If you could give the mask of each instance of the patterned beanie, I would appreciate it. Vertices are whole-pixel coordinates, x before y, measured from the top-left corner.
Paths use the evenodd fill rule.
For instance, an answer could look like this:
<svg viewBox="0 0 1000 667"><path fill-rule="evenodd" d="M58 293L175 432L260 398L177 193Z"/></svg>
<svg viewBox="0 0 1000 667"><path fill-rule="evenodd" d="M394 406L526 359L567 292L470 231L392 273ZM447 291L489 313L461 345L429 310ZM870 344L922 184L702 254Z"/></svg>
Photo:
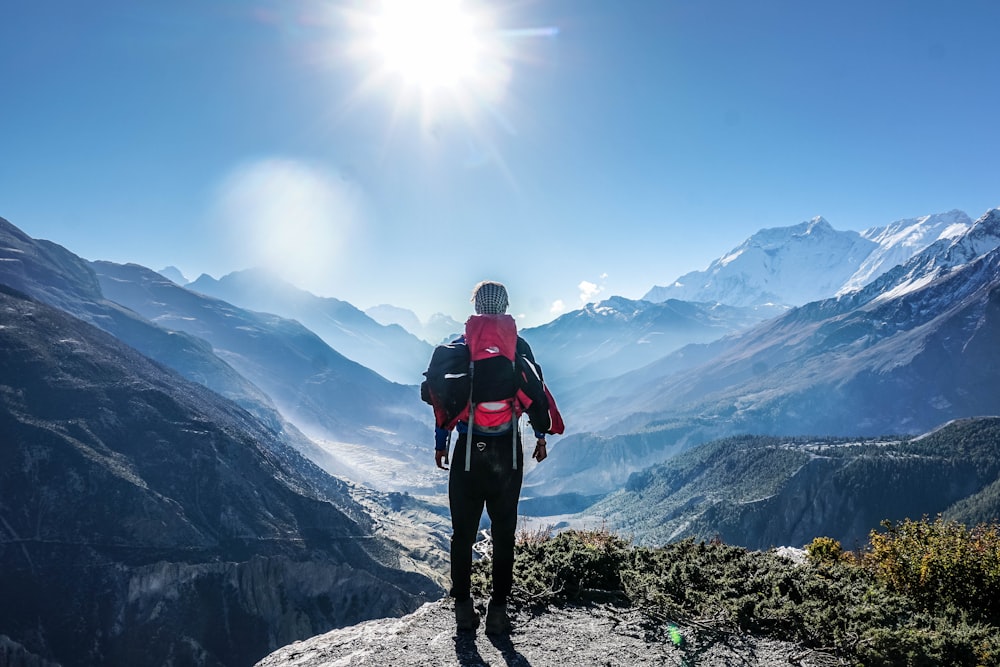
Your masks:
<svg viewBox="0 0 1000 667"><path fill-rule="evenodd" d="M475 305L475 312L478 314L502 314L506 312L508 305L508 297L506 289L504 285L500 283L491 281L484 281L475 286L473 293L473 301Z"/></svg>

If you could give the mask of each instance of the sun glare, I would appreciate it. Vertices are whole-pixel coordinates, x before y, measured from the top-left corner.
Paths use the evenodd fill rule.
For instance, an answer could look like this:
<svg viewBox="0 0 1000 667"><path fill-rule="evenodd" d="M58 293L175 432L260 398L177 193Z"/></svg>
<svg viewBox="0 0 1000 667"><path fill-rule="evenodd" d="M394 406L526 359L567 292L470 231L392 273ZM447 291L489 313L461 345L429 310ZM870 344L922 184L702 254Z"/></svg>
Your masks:
<svg viewBox="0 0 1000 667"><path fill-rule="evenodd" d="M508 24L516 17L510 7L490 0L347 0L335 10L345 31L329 44L337 66L349 62L359 75L356 86L344 101L345 110L375 99L390 115L384 145L395 137L415 138L454 156L463 151L471 156L462 163L472 167L500 160L496 140L517 133L508 113L513 106L507 98L516 66L531 62L533 53L529 45L533 38L553 38L559 31L554 28L513 28ZM414 118L420 123L421 133L410 132Z"/></svg>
<svg viewBox="0 0 1000 667"><path fill-rule="evenodd" d="M409 0L385 0L379 12L373 16L373 46L388 71L401 76L408 83L424 89L455 86L475 76L479 68L484 48L484 39L477 28L474 17L463 9L460 0L424 0L420 2Z"/></svg>
<svg viewBox="0 0 1000 667"><path fill-rule="evenodd" d="M369 2L350 13L354 36L350 47L352 55L367 74L361 89L366 91L378 88L395 93L398 106L417 100L423 112L443 111L448 107L467 113L481 105L495 103L501 99L509 78L510 67L503 40L485 4L474 0L382 0Z"/></svg>

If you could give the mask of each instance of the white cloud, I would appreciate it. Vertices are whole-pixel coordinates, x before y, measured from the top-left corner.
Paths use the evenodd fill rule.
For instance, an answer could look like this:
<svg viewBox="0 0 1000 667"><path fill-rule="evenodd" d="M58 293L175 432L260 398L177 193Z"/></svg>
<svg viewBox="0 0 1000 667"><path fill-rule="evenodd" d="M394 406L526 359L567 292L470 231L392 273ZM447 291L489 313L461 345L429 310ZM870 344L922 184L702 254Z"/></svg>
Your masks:
<svg viewBox="0 0 1000 667"><path fill-rule="evenodd" d="M561 299L557 299L551 304L550 311L551 315L557 316L565 312L566 312L567 308L565 304Z"/></svg>
<svg viewBox="0 0 1000 667"><path fill-rule="evenodd" d="M580 291L580 301L585 304L593 301L595 297L603 291L603 286L598 285L589 281L584 280L579 283L578 288Z"/></svg>

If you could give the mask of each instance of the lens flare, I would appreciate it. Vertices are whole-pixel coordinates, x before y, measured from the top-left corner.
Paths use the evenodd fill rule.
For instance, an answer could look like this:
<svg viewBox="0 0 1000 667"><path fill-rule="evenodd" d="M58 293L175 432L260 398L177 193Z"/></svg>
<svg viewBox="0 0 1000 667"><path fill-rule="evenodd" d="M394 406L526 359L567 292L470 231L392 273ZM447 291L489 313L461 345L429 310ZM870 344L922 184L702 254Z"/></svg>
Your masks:
<svg viewBox="0 0 1000 667"><path fill-rule="evenodd" d="M218 195L218 214L236 256L251 266L270 269L297 285L307 289L325 283L342 263L347 247L360 224L361 211L360 198L343 180L307 163L288 159L270 158L247 164L237 169L224 181Z"/></svg>

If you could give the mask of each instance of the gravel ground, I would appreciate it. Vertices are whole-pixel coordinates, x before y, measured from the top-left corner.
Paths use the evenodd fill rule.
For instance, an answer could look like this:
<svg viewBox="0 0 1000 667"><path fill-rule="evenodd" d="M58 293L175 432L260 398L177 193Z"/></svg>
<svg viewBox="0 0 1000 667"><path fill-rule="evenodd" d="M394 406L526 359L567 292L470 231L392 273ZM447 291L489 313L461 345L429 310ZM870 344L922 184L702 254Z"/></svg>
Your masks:
<svg viewBox="0 0 1000 667"><path fill-rule="evenodd" d="M257 667L367 667L371 666L428 667L460 666L521 667L620 667L655 666L786 667L827 667L843 664L831 657L785 642L708 632L681 626L682 645L674 645L664 628L648 621L639 612L605 605L551 608L536 615L521 611L514 615L515 631L508 637L489 637L483 631L456 633L454 625L454 607L450 599L426 604L412 614L398 619L380 619L341 629L284 647L257 663Z"/></svg>

